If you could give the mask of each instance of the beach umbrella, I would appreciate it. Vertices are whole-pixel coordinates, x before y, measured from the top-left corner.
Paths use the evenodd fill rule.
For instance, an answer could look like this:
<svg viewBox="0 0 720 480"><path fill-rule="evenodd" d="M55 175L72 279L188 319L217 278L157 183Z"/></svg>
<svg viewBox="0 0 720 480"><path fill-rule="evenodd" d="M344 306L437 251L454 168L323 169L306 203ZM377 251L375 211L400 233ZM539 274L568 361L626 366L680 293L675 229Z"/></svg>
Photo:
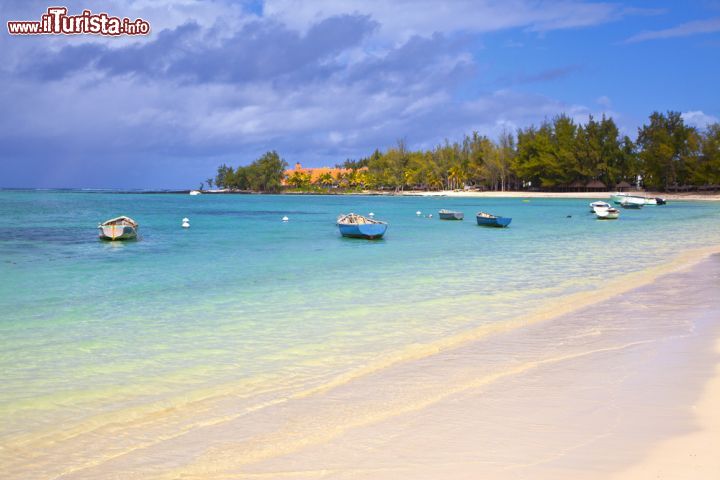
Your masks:
<svg viewBox="0 0 720 480"><path fill-rule="evenodd" d="M568 187L572 190L578 191L586 186L585 185L581 180L575 180L575 181L571 183Z"/></svg>
<svg viewBox="0 0 720 480"><path fill-rule="evenodd" d="M607 190L607 186L602 182L598 180L594 180L589 182L585 187L589 190Z"/></svg>
<svg viewBox="0 0 720 480"><path fill-rule="evenodd" d="M615 188L619 191L623 191L624 189L628 189L632 187L627 181L621 181L621 182L617 184Z"/></svg>

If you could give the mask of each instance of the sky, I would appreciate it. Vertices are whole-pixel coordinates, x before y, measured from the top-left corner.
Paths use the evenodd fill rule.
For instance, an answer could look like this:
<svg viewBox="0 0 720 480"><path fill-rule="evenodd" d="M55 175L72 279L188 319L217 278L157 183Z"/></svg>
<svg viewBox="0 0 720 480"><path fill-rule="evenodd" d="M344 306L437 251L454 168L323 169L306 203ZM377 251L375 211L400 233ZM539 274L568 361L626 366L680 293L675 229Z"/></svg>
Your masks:
<svg viewBox="0 0 720 480"><path fill-rule="evenodd" d="M330 166L394 146L402 138L410 148L428 148L476 131L494 138L501 132L539 123L563 112L583 123L590 116L609 115L632 138L653 111L680 111L687 122L701 129L720 118L720 0L657 1L429 0L270 0L264 1L132 0L44 2L33 0L3 0L0 6L3 32L0 36L0 188L195 188L221 164L244 165L274 149L291 165ZM5 25L8 20L38 20L48 7L61 2L73 15L87 9L120 17L143 18L152 25L149 36L103 37L92 35L10 36Z"/></svg>

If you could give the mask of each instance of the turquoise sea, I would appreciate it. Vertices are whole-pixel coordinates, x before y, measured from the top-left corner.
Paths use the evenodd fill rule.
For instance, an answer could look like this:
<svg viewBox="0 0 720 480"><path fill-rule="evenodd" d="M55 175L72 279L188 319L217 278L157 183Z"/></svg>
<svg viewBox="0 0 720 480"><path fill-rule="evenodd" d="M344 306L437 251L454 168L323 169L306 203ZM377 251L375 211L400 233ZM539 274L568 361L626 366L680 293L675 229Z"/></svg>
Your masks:
<svg viewBox="0 0 720 480"><path fill-rule="evenodd" d="M474 328L518 318L573 293L598 289L616 277L665 263L683 251L720 243L720 204L705 202L677 202L638 210L623 210L619 221L597 221L588 209L589 200L552 199L423 197L134 194L63 191L0 191L0 444L13 445L16 453L34 444L39 450L60 438L70 446L56 451L56 457L94 445L93 432L123 432L119 443L154 445L179 433L314 392L343 381L380 359ZM370 241L341 238L334 223L337 215L352 211L390 222L385 239ZM129 215L141 224L139 241L106 243L97 240L97 223L118 215ZM474 214L481 210L514 218L508 229L487 229L474 224ZM465 211L463 222L439 221L437 211L442 208ZM191 229L180 228L182 217L190 217ZM53 458L44 459L50 472Z"/></svg>

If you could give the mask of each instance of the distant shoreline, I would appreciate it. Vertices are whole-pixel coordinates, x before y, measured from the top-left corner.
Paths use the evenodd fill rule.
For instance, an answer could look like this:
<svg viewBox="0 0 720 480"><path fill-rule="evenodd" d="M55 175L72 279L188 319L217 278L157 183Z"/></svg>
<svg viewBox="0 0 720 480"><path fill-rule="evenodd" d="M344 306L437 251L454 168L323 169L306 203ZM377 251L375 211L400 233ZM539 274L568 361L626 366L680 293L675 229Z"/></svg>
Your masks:
<svg viewBox="0 0 720 480"><path fill-rule="evenodd" d="M409 191L393 192L370 190L356 192L279 192L278 195L331 195L348 196L359 195L382 196L402 196L435 197L487 198L529 198L590 199L607 198L616 192L612 191L592 192L539 192L517 191ZM674 201L682 200L689 201L720 201L720 192L706 193L693 192L689 193L673 193L632 191L625 193L652 198L658 197ZM204 194L270 194L263 192L235 191L225 190L211 190L200 192Z"/></svg>
<svg viewBox="0 0 720 480"><path fill-rule="evenodd" d="M448 197L471 198L508 198L585 199L599 199L608 198L615 191L585 192L492 191L416 191L410 190L397 192L391 191L366 190L354 192L340 191L330 191L304 192L298 191L268 192L261 192L237 190L202 190L200 195L268 195L323 196L363 196L416 197ZM150 195L173 194L189 195L192 190L179 189L165 190L160 189L150 190L69 189L65 188L49 189L3 188L0 191L62 192L71 193L122 194L137 194ZM673 201L720 201L720 192L712 192L704 193L698 192L676 193L631 191L625 193L652 198L659 197Z"/></svg>

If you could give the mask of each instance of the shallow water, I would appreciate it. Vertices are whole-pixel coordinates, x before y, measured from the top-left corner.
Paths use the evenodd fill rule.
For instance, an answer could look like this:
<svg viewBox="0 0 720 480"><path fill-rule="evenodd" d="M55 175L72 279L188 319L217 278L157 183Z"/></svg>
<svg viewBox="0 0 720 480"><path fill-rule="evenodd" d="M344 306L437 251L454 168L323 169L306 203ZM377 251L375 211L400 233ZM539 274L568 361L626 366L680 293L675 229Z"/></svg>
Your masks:
<svg viewBox="0 0 720 480"><path fill-rule="evenodd" d="M14 450L13 461L1 452L0 465L21 477L27 464L50 477L145 449L155 465L176 466L192 448L165 459L162 445L181 435L190 435L200 427L232 421L264 408L315 395L403 359L425 356L437 340L520 318L575 293L593 291L614 278L663 264L682 251L719 243L720 237L720 204L681 202L636 211L624 210L619 221L597 221L588 211L589 200L424 198L420 197L180 195L0 191L0 371L4 372L0 400L0 438ZM338 214L371 212L391 224L385 239L372 242L340 238L334 222ZM139 221L141 238L133 243L106 243L96 240L96 223L124 213ZM509 229L487 229L474 225L474 213L481 210L514 218ZM439 208L465 211L464 222L438 221ZM181 229L181 218L188 216L192 227ZM432 219L414 215L416 210L434 214Z"/></svg>

